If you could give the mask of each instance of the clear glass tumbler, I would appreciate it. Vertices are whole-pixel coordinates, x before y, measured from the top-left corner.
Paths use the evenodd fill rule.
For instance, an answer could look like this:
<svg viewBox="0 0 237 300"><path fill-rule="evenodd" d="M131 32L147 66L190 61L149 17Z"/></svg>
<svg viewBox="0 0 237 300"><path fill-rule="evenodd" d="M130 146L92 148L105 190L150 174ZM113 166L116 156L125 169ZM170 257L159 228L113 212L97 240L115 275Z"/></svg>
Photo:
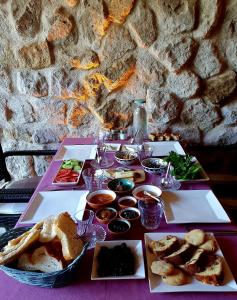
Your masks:
<svg viewBox="0 0 237 300"><path fill-rule="evenodd" d="M101 189L102 187L102 179L98 171L93 168L88 168L84 170L83 170L82 174L85 184L86 189L90 191L93 191L95 189Z"/></svg>
<svg viewBox="0 0 237 300"><path fill-rule="evenodd" d="M164 209L163 201L161 199L160 201L152 200L147 201L143 200L139 200L138 203L138 207L140 211L141 215L141 222L143 226L144 227L149 230L153 230L158 228L159 226L163 215Z"/></svg>
<svg viewBox="0 0 237 300"><path fill-rule="evenodd" d="M94 217L94 213L93 211L88 209L83 209L85 210L81 210L75 213L74 217L77 223L77 232L79 236L83 236L87 231L89 225L92 224Z"/></svg>

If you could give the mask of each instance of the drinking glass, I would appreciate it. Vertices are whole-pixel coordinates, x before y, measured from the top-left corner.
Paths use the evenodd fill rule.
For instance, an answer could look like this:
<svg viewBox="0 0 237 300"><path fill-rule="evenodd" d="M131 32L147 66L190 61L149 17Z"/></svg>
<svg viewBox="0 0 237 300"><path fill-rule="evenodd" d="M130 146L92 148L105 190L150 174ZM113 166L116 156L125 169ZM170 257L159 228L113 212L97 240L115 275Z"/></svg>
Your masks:
<svg viewBox="0 0 237 300"><path fill-rule="evenodd" d="M85 183L86 189L90 190L88 191L93 191L93 189L101 189L102 187L102 179L99 172L96 170L92 168L88 168L84 170L83 169L82 175Z"/></svg>
<svg viewBox="0 0 237 300"><path fill-rule="evenodd" d="M89 225L92 224L94 217L94 213L93 211L88 209L83 209L85 210L81 210L75 213L74 217L77 223L77 232L79 236L83 236L86 232Z"/></svg>
<svg viewBox="0 0 237 300"><path fill-rule="evenodd" d="M85 235L83 237L84 242L89 242L88 249L94 248L97 241L104 241L106 237L106 232L102 225L94 224L89 224L86 231Z"/></svg>
<svg viewBox="0 0 237 300"><path fill-rule="evenodd" d="M160 201L154 200L139 200L138 203L138 207L140 211L141 215L141 222L143 226L144 227L149 230L153 230L158 228L159 226L163 215L164 209L163 201L161 199Z"/></svg>

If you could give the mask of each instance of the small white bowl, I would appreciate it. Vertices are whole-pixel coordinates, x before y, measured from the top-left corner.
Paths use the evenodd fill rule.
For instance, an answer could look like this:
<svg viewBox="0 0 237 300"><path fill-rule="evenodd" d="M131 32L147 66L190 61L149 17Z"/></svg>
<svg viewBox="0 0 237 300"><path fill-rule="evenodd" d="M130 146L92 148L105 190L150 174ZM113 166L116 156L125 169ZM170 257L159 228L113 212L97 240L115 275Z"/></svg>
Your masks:
<svg viewBox="0 0 237 300"><path fill-rule="evenodd" d="M152 194L156 197L160 197L162 193L162 190L160 188L153 185L141 185L134 189L132 193L135 198L139 200L144 200L144 197L137 196L138 193L144 191L150 192Z"/></svg>
<svg viewBox="0 0 237 300"><path fill-rule="evenodd" d="M123 165L130 165L134 163L137 159L138 157L137 153L132 153L128 151L117 151L115 154L115 158L117 162ZM130 156L130 158L126 158L128 157Z"/></svg>

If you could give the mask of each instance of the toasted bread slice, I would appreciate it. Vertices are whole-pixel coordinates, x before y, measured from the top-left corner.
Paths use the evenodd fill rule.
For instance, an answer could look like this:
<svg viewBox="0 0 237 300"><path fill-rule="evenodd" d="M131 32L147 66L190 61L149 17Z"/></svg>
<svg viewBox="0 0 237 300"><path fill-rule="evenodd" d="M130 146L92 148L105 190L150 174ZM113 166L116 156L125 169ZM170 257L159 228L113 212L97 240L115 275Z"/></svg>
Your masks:
<svg viewBox="0 0 237 300"><path fill-rule="evenodd" d="M213 238L211 238L207 240L207 241L198 247L201 249L202 249L206 252L211 253L215 253L217 251L218 247L216 240Z"/></svg>
<svg viewBox="0 0 237 300"><path fill-rule="evenodd" d="M62 260L57 259L48 252L47 247L43 246L41 246L34 251L32 255L28 253L25 253L21 255L18 261L17 265L19 269L30 271L39 271L48 273L51 272L59 271L63 269L63 264Z"/></svg>
<svg viewBox="0 0 237 300"><path fill-rule="evenodd" d="M179 242L177 237L175 236L168 235L162 239L157 241L152 240L149 244L148 246L152 253L153 253L159 256L162 255L167 255L170 253L171 253L176 250L179 246Z"/></svg>
<svg viewBox="0 0 237 300"><path fill-rule="evenodd" d="M204 256L205 251L202 249L197 249L194 253L190 260L185 264L185 270L191 275L195 274L196 273L201 271L202 269L202 259Z"/></svg>
<svg viewBox="0 0 237 300"><path fill-rule="evenodd" d="M188 283L188 278L181 270L177 269L175 269L175 270L171 275L163 276L162 277L162 281L167 284L175 286L183 285Z"/></svg>
<svg viewBox="0 0 237 300"><path fill-rule="evenodd" d="M37 241L38 241L40 233L40 230L36 229L31 229L28 235L24 236L15 246L12 246L8 248L2 252L0 252L0 264L7 264L15 260L30 246Z"/></svg>
<svg viewBox="0 0 237 300"><path fill-rule="evenodd" d="M195 278L205 284L209 284L213 285L218 286L223 284L224 275L223 266L223 262L221 257L217 256L215 256L215 259L206 267L204 271L200 272L195 274Z"/></svg>
<svg viewBox="0 0 237 300"><path fill-rule="evenodd" d="M54 229L56 233L57 236L61 242L62 246L62 250L63 256L65 260L72 260L76 258L81 252L83 247L83 243L82 241L77 234L77 227L76 223L75 223L67 212L63 213L61 213L55 220L54 225Z"/></svg>
<svg viewBox="0 0 237 300"><path fill-rule="evenodd" d="M195 230L192 230L185 235L184 239L190 244L195 245L193 246L198 246L204 243L205 239L205 234L202 230L198 229L193 229Z"/></svg>
<svg viewBox="0 0 237 300"><path fill-rule="evenodd" d="M158 261L153 261L151 266L151 270L153 274L162 275L160 276L165 276L169 275L173 273L175 269L173 265L169 263L162 260L156 260Z"/></svg>
<svg viewBox="0 0 237 300"><path fill-rule="evenodd" d="M55 218L54 217L50 217L46 219L45 219L43 223L43 227L41 231L39 241L43 243L52 241L56 236L56 233L54 225Z"/></svg>
<svg viewBox="0 0 237 300"><path fill-rule="evenodd" d="M175 265L181 265L187 261L189 260L193 253L194 249L194 248L191 244L187 243L184 243L178 250L172 253L168 256L163 257L164 260Z"/></svg>

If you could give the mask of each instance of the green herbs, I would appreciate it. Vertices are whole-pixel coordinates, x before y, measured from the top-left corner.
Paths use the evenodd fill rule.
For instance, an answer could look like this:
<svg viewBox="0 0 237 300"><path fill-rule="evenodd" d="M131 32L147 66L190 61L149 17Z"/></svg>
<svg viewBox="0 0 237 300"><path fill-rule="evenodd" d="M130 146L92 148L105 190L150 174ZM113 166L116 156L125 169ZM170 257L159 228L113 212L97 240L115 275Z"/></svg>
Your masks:
<svg viewBox="0 0 237 300"><path fill-rule="evenodd" d="M193 157L189 155L180 155L173 151L170 151L169 156L164 159L168 162L170 162L174 169L172 171L172 175L174 175L177 179L182 180L188 180L197 178L200 172L201 168L202 167L198 164L194 164L196 163L192 161Z"/></svg>

